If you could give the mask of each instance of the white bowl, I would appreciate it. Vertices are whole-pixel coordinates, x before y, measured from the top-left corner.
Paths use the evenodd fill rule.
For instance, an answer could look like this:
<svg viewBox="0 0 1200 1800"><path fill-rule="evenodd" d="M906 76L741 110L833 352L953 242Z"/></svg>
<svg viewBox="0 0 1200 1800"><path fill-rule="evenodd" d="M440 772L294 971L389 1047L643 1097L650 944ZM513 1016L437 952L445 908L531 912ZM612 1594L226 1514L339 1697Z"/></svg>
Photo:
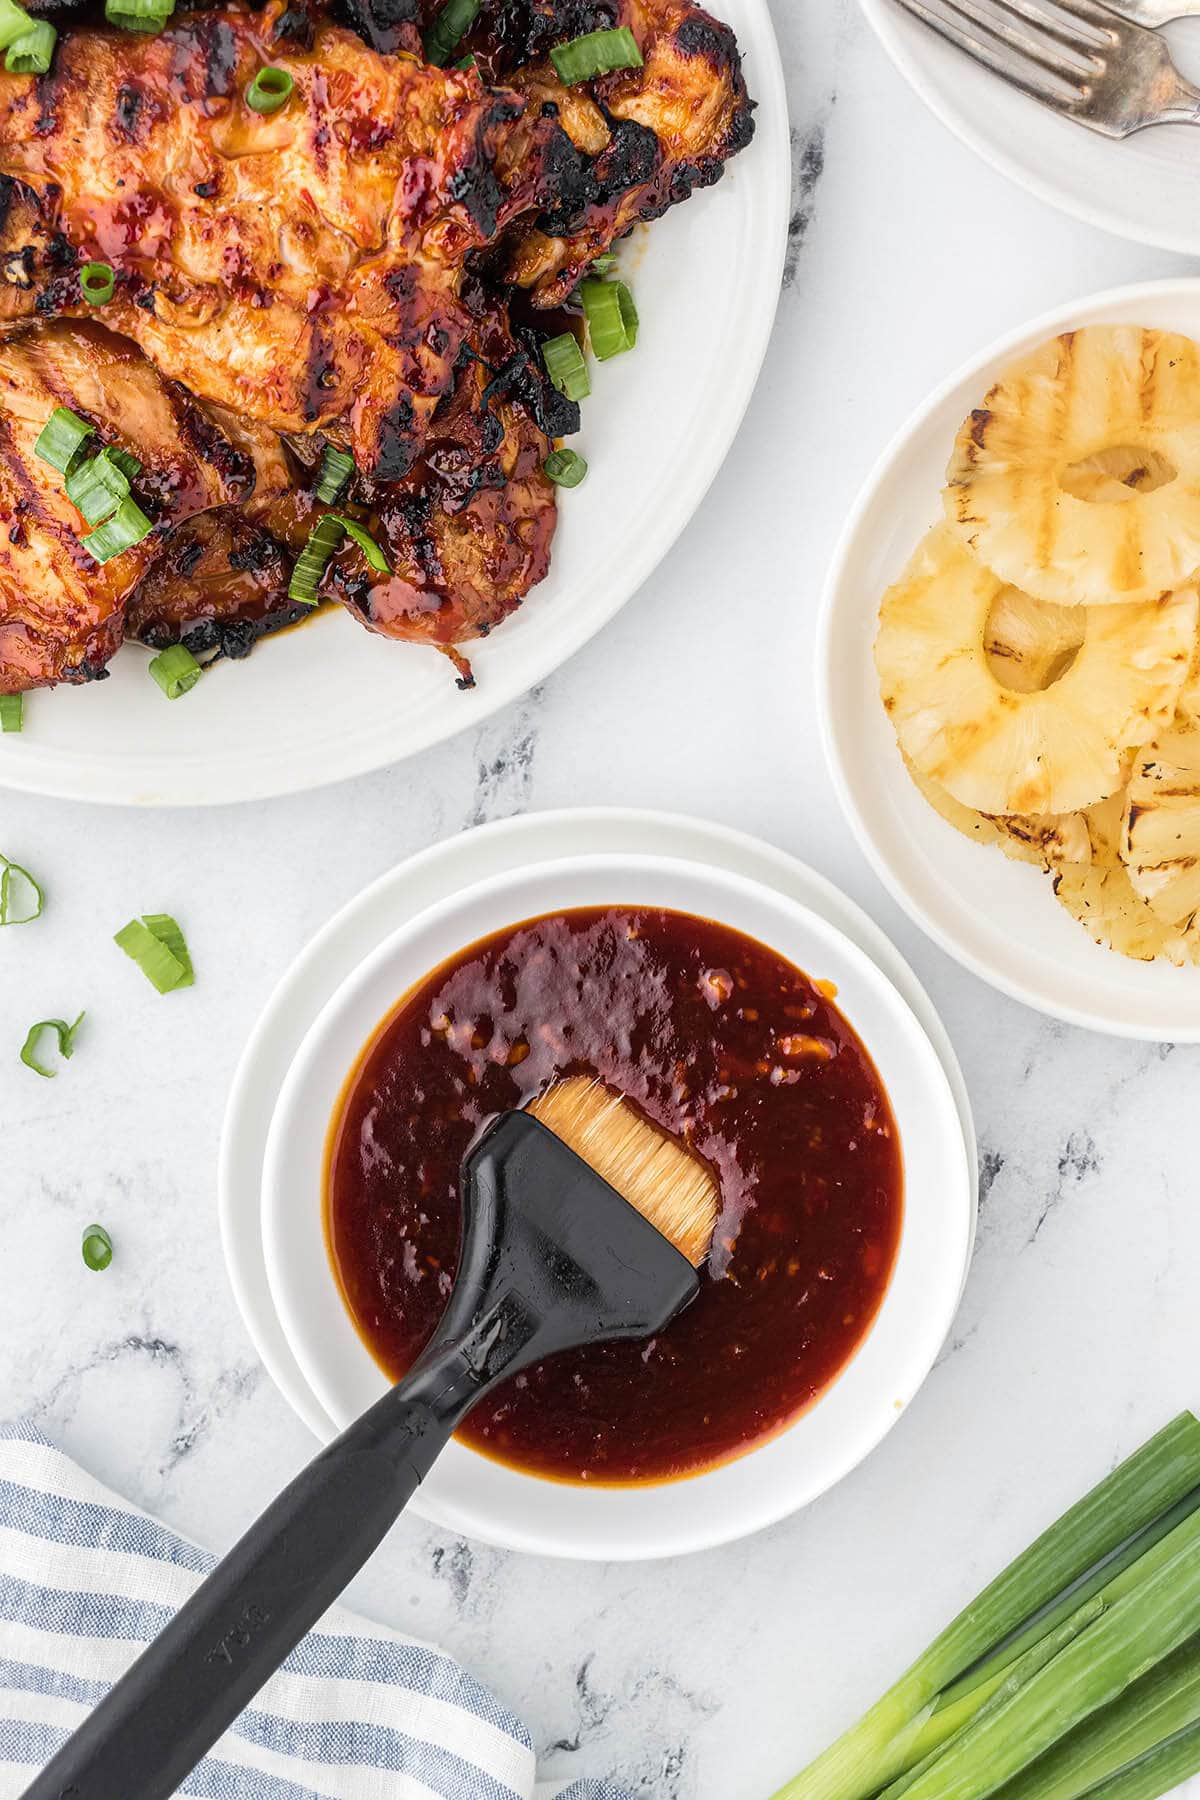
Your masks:
<svg viewBox="0 0 1200 1800"><path fill-rule="evenodd" d="M540 913L607 904L659 906L721 920L768 945L816 977L836 982L840 1007L871 1053L891 1099L905 1162L905 1210L896 1266L878 1316L856 1354L816 1403L783 1433L739 1459L677 1483L596 1489L544 1481L493 1462L457 1443L449 1446L426 1482L430 1504L446 1527L530 1552L607 1559L640 1559L708 1548L772 1523L827 1489L877 1444L921 1385L956 1311L969 1251L975 1193L956 1104L939 1057L904 1001L875 965L834 927L775 891L716 868L652 857L585 856L507 872L413 918L366 959L335 993L311 1027L279 1093L265 1155L263 1235L270 1287L289 1346L324 1412L341 1428L376 1400L388 1385L345 1311L329 1265L321 1213L326 1135L348 1071L393 1004L438 964L481 937Z"/></svg>
<svg viewBox="0 0 1200 1800"><path fill-rule="evenodd" d="M956 432L1006 364L1062 330L1098 323L1129 323L1174 330L1200 339L1200 281L1194 278L1138 285L1078 301L1022 327L961 368L926 401L888 447L857 500L834 558L824 599L817 654L818 703L827 758L842 806L878 874L911 917L953 957L1000 990L1058 1019L1111 1034L1155 1041L1200 1042L1200 969L1137 963L1096 945L1054 898L1048 878L1032 866L1012 863L994 848L972 844L933 811L909 779L879 697L873 650L880 598L899 576L923 533L942 517L940 496Z"/></svg>

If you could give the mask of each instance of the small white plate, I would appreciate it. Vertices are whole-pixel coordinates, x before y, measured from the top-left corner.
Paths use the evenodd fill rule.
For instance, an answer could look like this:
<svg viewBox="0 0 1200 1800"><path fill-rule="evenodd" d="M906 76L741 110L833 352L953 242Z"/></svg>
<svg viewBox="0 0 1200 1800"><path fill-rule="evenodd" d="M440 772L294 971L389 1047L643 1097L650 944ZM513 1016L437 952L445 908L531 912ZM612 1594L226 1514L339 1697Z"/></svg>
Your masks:
<svg viewBox="0 0 1200 1800"><path fill-rule="evenodd" d="M896 1280L868 1342L834 1389L783 1438L726 1468L667 1489L588 1491L530 1480L454 1445L419 1496L419 1511L447 1527L509 1546L573 1556L650 1556L698 1547L759 1527L804 1501L859 1459L897 1415L929 1366L956 1305L974 1223L974 1139L956 1064L926 998L885 939L818 877L767 846L694 822L654 814L578 813L508 821L437 847L374 886L312 944L275 996L243 1059L231 1099L221 1163L222 1228L233 1282L253 1336L288 1398L323 1438L381 1390L383 1379L346 1320L330 1277L319 1227L319 1178L310 1169L307 1195L291 1169L275 1189L299 1208L293 1223L307 1248L300 1266L274 1271L291 1296L284 1302L300 1359L292 1352L265 1282L260 1195L266 1125L306 1027L347 980L362 995L362 1011L344 1017L349 1060L376 1023L379 1012L406 984L398 964L382 997L372 978L352 974L364 958L391 959L397 946L377 949L409 915L398 937L410 945L420 936L426 965L453 946L454 930L435 940L470 878L500 875L506 893L540 855L561 859L537 880L538 896L554 884L577 880L581 849L618 851L626 865L651 850L661 872L663 853L705 856L717 889L732 891L748 885L710 866L749 870L841 917L891 969L929 1029L924 1031L866 957L834 930L777 895L753 886L756 903L767 910L755 918L805 918L810 943L835 946L843 978L874 995L886 994L889 1017L904 1019L914 1067L922 1069L938 1117L950 1191L932 1209L949 1207L927 1274L946 1256L936 1298L922 1290L916 1305L921 1319L914 1336L901 1322L907 1278ZM887 1403L873 1412L864 1399L875 1355L886 1358ZM916 1234L925 1213L910 1165L913 1273L926 1260ZM335 1092L309 1106L317 1155ZM798 1432L809 1432L808 1454L790 1468L785 1445ZM510 917L566 902L553 885L550 901L518 902ZM334 1362L327 1364L317 1338L327 1332L339 1344ZM885 1076L895 1099L907 1080L901 1068ZM896 1328L907 1346L892 1359L886 1336ZM459 943L477 935L478 916L463 921ZM316 1335L306 1320L310 1303L321 1321ZM834 1442L821 1451L825 1413Z"/></svg>
<svg viewBox="0 0 1200 1800"><path fill-rule="evenodd" d="M1056 114L1002 82L902 10L897 0L861 0L864 12L900 72L937 118L968 146L1008 178L1041 199L1085 221L1120 236L1191 255L1200 254L1200 210L1195 202L1200 175L1200 127L1181 125L1154 127L1121 142L1110 140ZM1181 70L1196 80L1200 67L1200 36L1194 23L1170 31L1170 40Z"/></svg>
<svg viewBox="0 0 1200 1800"><path fill-rule="evenodd" d="M1011 862L993 848L972 844L932 810L909 780L879 697L873 652L880 598L902 571L923 533L942 516L940 496L956 432L1006 364L1060 331L1095 323L1127 323L1168 329L1200 338L1200 279L1187 279L1129 287L1080 301L1026 325L960 370L926 402L888 447L855 504L834 559L823 603L817 655L818 698L826 755L841 802L878 874L910 915L951 955L1001 991L1067 1022L1112 1034L1155 1041L1200 1042L1200 969L1137 963L1098 946L1055 900L1047 877L1031 866Z"/></svg>
<svg viewBox="0 0 1200 1800"><path fill-rule="evenodd" d="M246 662L222 665L180 702L168 703L146 673L147 652L127 645L110 664L110 679L90 686L29 695L23 732L0 741L0 786L65 798L125 804L196 805L266 798L320 786L384 767L476 725L551 673L609 621L651 574L700 505L738 430L766 351L780 289L789 208L790 166L786 94L766 0L723 0L722 13L736 29L757 108L755 138L715 186L675 209L620 253L631 264L641 323L637 351L598 368L577 445L590 461L588 480L562 497L550 575L487 640L467 647L478 686L462 693L449 661L429 648L385 641L337 610L260 645Z"/></svg>

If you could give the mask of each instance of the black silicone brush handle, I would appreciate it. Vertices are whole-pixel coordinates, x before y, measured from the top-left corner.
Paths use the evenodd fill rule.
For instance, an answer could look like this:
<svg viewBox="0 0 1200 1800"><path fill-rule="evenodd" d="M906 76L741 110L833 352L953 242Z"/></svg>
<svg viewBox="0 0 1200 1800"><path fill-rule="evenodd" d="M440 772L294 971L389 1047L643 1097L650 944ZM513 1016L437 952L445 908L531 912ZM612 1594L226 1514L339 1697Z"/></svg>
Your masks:
<svg viewBox="0 0 1200 1800"><path fill-rule="evenodd" d="M167 1800L364 1564L408 1502L479 1389L465 1395L452 1367L444 1380L425 1381L426 1397L411 1397L410 1384L387 1395L312 1462L269 1507L28 1788L25 1800Z"/></svg>

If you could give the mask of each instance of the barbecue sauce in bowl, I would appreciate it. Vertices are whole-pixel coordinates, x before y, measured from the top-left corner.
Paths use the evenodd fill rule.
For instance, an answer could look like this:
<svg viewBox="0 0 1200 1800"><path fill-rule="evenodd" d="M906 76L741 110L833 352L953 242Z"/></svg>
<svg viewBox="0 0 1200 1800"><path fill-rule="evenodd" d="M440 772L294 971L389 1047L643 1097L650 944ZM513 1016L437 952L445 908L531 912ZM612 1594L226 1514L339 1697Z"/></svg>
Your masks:
<svg viewBox="0 0 1200 1800"><path fill-rule="evenodd" d="M789 1424L819 1396L851 1358L879 1310L894 1265L902 1221L902 1157L888 1098L870 1057L825 988L773 951L720 923L657 909L615 907L564 912L507 928L447 960L405 997L368 1045L341 1098L330 1135L325 1221L331 1258L346 1305L368 1349L392 1380L406 1372L427 1342L450 1294L460 1246L459 1167L466 1149L489 1120L570 1074L595 1074L706 1160L719 1178L722 1210L696 1302L656 1339L569 1351L518 1375L475 1409L457 1435L475 1449L526 1472L561 1480L623 1485L680 1478L742 1454Z"/></svg>

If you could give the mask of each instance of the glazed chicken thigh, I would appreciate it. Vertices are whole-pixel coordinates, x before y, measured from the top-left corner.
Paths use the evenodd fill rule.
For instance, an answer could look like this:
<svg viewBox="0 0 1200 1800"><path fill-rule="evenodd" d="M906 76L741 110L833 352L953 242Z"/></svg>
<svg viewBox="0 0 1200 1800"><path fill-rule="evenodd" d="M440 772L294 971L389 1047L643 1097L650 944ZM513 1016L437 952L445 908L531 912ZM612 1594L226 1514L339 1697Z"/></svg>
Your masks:
<svg viewBox="0 0 1200 1800"><path fill-rule="evenodd" d="M337 502L387 559L386 573L370 568L353 534L328 559L316 598L336 600L373 632L443 648L471 680L456 644L487 634L547 573L556 518L555 488L544 469L555 440L580 428L579 407L551 385L541 351L545 338L580 328L577 282L619 237L716 178L753 129L734 35L689 0L483 0L455 68L435 67L419 53L442 0L329 0L350 30L305 0L232 1L176 14L152 35L86 24L62 32L47 75L0 77L0 693L97 676L124 636L232 656L308 610L289 590L297 557L328 506L317 499L323 451L351 453L354 469ZM80 542L87 527L33 444L57 405L94 426L91 448L124 448L144 464L134 496L155 528L140 543L101 566ZM574 36L618 26L634 33L642 64L565 87L548 53ZM259 111L249 100L256 75L268 68L291 86L279 110ZM112 272L99 326L80 283L89 262Z"/></svg>

